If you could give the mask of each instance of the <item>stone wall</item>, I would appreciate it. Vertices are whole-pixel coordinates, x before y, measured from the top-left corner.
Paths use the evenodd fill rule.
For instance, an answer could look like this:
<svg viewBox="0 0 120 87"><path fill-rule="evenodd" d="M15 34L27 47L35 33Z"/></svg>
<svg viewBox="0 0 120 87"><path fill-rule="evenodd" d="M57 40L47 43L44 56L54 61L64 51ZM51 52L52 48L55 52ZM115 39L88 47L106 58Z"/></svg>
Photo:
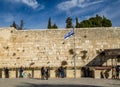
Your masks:
<svg viewBox="0 0 120 87"><path fill-rule="evenodd" d="M1 28L0 31L0 68L7 67L21 67L19 66L28 67L39 67L46 66L55 67L59 67L63 61L66 61L68 67L73 67L74 65L73 49L74 47L74 37L72 37L66 40L64 40L64 35L71 30L67 29L63 30L64 29L58 30L18 30L8 27L10 28ZM86 65L91 61L97 56L99 52L103 51L106 49L116 49L120 48L120 28L115 28L111 27L113 28L88 28L82 29L84 28L79 29L75 29L75 38L76 62L76 66L79 67ZM107 63L103 63L104 66ZM112 63L108 63L109 66Z"/></svg>

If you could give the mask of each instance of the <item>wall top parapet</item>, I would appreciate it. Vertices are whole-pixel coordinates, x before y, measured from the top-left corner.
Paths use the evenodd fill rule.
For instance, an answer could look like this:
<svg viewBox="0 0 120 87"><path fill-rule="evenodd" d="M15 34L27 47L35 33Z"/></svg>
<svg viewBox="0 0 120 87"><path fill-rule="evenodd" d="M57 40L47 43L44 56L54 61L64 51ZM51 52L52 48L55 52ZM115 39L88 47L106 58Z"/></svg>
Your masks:
<svg viewBox="0 0 120 87"><path fill-rule="evenodd" d="M10 30L23 31L62 31L71 30L73 28L66 28L52 29L32 29L18 30L14 29L16 28L10 27L0 27L0 30L6 29L4 30ZM95 30L93 29L98 29L111 30L115 29L116 31L116 29L120 30L120 27L95 27L91 28L75 28L75 30L79 29L82 30L86 30L90 29Z"/></svg>

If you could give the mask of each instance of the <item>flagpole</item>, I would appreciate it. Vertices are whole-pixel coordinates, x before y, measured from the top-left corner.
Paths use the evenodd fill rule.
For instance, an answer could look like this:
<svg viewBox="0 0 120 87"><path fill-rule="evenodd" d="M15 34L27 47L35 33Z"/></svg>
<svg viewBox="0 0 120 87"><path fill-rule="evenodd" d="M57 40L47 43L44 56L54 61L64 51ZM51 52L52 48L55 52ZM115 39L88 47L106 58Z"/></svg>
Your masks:
<svg viewBox="0 0 120 87"><path fill-rule="evenodd" d="M73 56L74 60L74 77L76 80L76 49L75 44L76 46L75 41L75 34L74 35L74 52ZM73 28L74 34L75 32L74 25Z"/></svg>
<svg viewBox="0 0 120 87"><path fill-rule="evenodd" d="M74 25L73 28L71 31L64 35L64 39L68 39L70 37L74 35L73 42L74 47L73 45L73 53L74 51L73 56L74 61L73 59L74 63L74 68L73 75L74 73L74 78L76 78L76 54L75 41L75 34ZM63 43L64 45L64 42Z"/></svg>

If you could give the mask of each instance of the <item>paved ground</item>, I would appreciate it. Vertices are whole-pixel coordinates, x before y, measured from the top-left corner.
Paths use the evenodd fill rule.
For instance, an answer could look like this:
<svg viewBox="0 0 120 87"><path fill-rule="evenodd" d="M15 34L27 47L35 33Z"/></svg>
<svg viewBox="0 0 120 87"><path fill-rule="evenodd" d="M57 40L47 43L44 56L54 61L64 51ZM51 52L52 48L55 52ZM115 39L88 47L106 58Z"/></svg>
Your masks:
<svg viewBox="0 0 120 87"><path fill-rule="evenodd" d="M16 79L0 79L0 87L120 87L120 80L116 80L104 79L96 79L88 78L72 79L65 78L63 79L64 78L56 79L43 80L37 79L26 79L18 78Z"/></svg>

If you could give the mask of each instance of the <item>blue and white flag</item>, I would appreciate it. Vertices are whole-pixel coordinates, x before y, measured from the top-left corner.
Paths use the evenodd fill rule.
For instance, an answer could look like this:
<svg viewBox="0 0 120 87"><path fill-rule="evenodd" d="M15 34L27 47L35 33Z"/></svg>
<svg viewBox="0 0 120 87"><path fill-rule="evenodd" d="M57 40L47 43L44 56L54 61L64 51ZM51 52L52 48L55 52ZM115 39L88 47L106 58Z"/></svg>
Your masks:
<svg viewBox="0 0 120 87"><path fill-rule="evenodd" d="M75 34L74 31L74 29L71 30L71 31L64 35L64 39L67 39Z"/></svg>

